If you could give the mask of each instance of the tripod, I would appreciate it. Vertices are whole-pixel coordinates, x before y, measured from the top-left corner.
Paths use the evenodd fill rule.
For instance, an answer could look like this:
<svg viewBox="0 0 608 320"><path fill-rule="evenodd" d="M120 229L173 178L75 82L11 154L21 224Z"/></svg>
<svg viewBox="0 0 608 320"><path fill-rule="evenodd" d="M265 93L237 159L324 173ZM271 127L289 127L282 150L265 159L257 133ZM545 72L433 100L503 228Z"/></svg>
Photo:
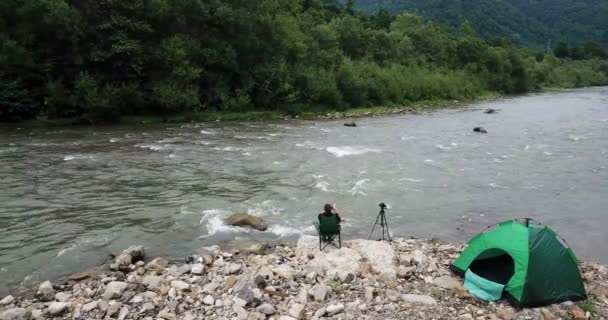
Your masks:
<svg viewBox="0 0 608 320"><path fill-rule="evenodd" d="M380 225L382 229L382 239L380 240L385 241L387 238L389 242L393 240L392 239L389 231L388 224L385 214L385 211L387 207L384 203L380 203L379 205L381 209L378 215L373 227L368 236L368 240L372 238L371 237L379 221L380 221Z"/></svg>

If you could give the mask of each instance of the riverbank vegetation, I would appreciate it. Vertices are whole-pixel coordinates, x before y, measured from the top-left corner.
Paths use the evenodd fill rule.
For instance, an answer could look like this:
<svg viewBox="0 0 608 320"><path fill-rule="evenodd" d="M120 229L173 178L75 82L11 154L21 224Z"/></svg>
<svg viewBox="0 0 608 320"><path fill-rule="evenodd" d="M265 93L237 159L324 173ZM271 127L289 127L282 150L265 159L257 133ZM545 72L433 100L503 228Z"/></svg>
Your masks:
<svg viewBox="0 0 608 320"><path fill-rule="evenodd" d="M525 93L547 87L575 87L608 84L608 61L600 46L584 45L576 57L514 47L508 39L483 40L469 24L464 22L457 32L408 13L392 16L383 11L371 17L355 12L352 4L342 7L315 0L79 0L2 0L0 4L0 121L76 118L79 122L96 124L117 122L124 116L156 115L168 119L177 114L227 114L276 112L293 116L312 110L320 112L377 106L406 105L419 101L470 100L492 93L507 94Z"/></svg>

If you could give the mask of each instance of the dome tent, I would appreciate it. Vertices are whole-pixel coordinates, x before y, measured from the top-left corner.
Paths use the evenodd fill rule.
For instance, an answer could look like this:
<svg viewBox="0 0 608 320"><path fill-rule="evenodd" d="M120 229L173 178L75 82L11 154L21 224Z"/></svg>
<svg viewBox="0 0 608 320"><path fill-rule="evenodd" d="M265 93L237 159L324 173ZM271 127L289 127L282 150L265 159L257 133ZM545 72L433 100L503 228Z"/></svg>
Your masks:
<svg viewBox="0 0 608 320"><path fill-rule="evenodd" d="M523 221L510 220L489 228L472 238L461 254L449 268L454 272L462 276L466 274L471 275L488 283L503 285L502 296L518 308L541 306L570 300L573 301L586 299L585 288L578 267L578 260L562 238L549 228L530 219Z"/></svg>

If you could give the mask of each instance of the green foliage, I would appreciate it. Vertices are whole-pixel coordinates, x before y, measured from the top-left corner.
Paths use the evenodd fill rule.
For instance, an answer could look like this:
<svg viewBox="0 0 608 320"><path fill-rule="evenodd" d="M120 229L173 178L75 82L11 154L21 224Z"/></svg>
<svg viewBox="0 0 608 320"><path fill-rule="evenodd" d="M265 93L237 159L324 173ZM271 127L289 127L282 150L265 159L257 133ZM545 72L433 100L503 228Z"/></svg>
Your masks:
<svg viewBox="0 0 608 320"><path fill-rule="evenodd" d="M519 93L546 87L568 87L608 84L608 68L605 50L596 42L568 45L561 52L556 48L555 55L514 47L509 37L513 28L525 24L522 19L489 21L503 9L498 5L483 8L484 0L455 1L446 7L450 27L433 23L413 13L394 15L394 11L374 9L375 15L368 17L353 10L358 1L324 3L320 0L79 0L0 0L0 121L18 121L36 117L53 119L78 118L85 123L101 124L119 121L122 116L160 115L167 121L187 115L193 119L237 118L245 112L259 116L270 110L305 116L311 109L316 112L408 104L425 101L473 99L487 93ZM419 6L416 12L424 13L444 2L433 0ZM458 15L461 8L475 4L467 15ZM540 28L537 33L543 38L547 30ZM514 5L502 12L510 15ZM485 40L489 34L503 36Z"/></svg>
<svg viewBox="0 0 608 320"><path fill-rule="evenodd" d="M516 44L539 48L545 48L550 41L564 40L577 46L588 40L600 41L604 46L608 45L608 25L605 20L608 15L608 0L453 0L357 0L358 8L370 14L376 13L379 9L383 9L392 14L398 14L408 11L419 15L427 19L444 23L456 29L468 20L480 33L484 38L501 38L506 37L513 40Z"/></svg>

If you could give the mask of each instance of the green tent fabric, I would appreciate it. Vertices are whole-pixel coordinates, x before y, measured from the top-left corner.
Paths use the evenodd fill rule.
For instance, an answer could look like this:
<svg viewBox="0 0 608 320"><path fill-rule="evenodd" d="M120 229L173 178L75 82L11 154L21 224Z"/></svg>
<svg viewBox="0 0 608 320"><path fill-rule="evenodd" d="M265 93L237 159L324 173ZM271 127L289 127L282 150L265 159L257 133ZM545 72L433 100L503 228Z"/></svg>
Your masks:
<svg viewBox="0 0 608 320"><path fill-rule="evenodd" d="M586 299L586 295L583 282L578 267L578 261L574 254L554 231L543 225L531 222L527 218L526 221L505 221L477 235L470 240L466 248L451 266L452 271L462 276L470 270L476 275L484 279L504 286L503 297L507 298L515 307L536 307L569 300L573 301Z"/></svg>
<svg viewBox="0 0 608 320"><path fill-rule="evenodd" d="M465 276L464 287L469 290L472 295L486 301L496 301L500 299L505 286L488 280L482 277L475 274L470 269L466 271Z"/></svg>

